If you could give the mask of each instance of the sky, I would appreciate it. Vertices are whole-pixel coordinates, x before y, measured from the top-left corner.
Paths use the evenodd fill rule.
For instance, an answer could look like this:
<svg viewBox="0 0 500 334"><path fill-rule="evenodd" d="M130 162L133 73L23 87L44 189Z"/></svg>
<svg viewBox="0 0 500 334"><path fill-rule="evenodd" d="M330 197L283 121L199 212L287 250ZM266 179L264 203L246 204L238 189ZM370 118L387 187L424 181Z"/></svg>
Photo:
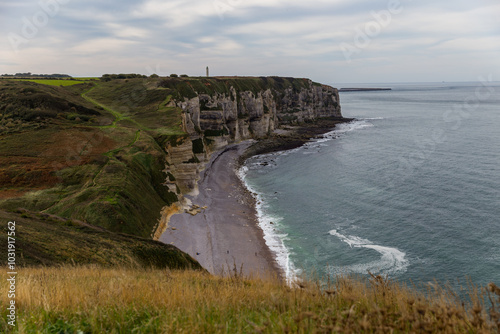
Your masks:
<svg viewBox="0 0 500 334"><path fill-rule="evenodd" d="M44 73L65 73L74 76L99 76L105 73L132 73L168 75L172 73L194 76L204 75L208 65L212 76L231 75L307 77L322 83L426 82L478 81L481 76L500 81L500 2L496 0L311 0L307 1L285 0L52 0L2 0L0 4L0 74L21 72Z"/></svg>

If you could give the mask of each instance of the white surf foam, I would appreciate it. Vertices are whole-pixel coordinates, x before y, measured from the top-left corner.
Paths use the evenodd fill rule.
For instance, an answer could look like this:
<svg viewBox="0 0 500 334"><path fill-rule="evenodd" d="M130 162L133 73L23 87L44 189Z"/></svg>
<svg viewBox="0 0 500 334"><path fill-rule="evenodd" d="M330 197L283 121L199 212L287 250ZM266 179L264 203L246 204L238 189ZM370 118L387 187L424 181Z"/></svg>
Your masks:
<svg viewBox="0 0 500 334"><path fill-rule="evenodd" d="M370 118L360 119L347 123L337 124L335 128L331 131L324 134L321 137L314 139L310 142L305 144L303 147L313 146L314 147L318 147L318 145L334 139L341 135L352 131L366 129L364 128L369 128L375 126L368 120L373 120L384 119L380 117L381 118Z"/></svg>
<svg viewBox="0 0 500 334"><path fill-rule="evenodd" d="M259 226L263 231L264 237L266 244L275 256L276 261L284 273L289 285L298 280L297 276L298 272L293 265L290 259L290 252L284 244L284 239L285 241L288 235L278 233L277 229L280 223L283 219L282 217L272 216L266 213L266 205L261 195L250 186L246 180L246 175L248 171L248 167L242 166L237 173L238 176L247 189L252 193L255 198L256 202L257 217L259 222Z"/></svg>
<svg viewBox="0 0 500 334"><path fill-rule="evenodd" d="M282 157L285 157L294 152L301 149L300 147L294 149L274 152L257 155L250 158L245 162L245 166L247 166L252 170L256 169L267 168L275 168ZM246 174L246 170L245 172L244 174ZM240 177L241 180L241 174Z"/></svg>
<svg viewBox="0 0 500 334"><path fill-rule="evenodd" d="M340 233L336 230L331 230L329 233L333 236L337 237L342 241L348 244L350 247L371 249L379 253L381 256L379 260L369 262L361 264L331 268L334 274L347 273L358 273L365 274L369 271L375 274L377 273L390 274L397 274L405 272L409 264L405 253L395 248L378 245L373 244L371 241L355 236L347 236Z"/></svg>
<svg viewBox="0 0 500 334"><path fill-rule="evenodd" d="M338 137L343 134L351 131L358 130L365 128L372 127L372 124L364 120L358 120L348 123L338 124L335 129L329 132L324 134L317 138L312 139L311 141L306 143L302 146L293 150L288 151L289 153L300 150L302 154L314 154L320 152L321 148L329 145L324 143L326 143Z"/></svg>
<svg viewBox="0 0 500 334"><path fill-rule="evenodd" d="M266 244L274 254L277 262L284 272L288 283L290 284L299 280L300 270L294 267L290 259L290 250L287 249L283 241L286 240L287 235L278 233L276 229L283 218L269 215L266 212L266 205L261 194L254 190L246 181L246 175L248 171L248 167L244 165L239 170L237 174L240 179L247 189L252 193L256 200L256 209L260 227L263 231ZM304 154L312 154L317 152L322 146L328 146L325 142L331 141L340 135L352 131L371 127L374 125L365 119L361 119L351 122L338 124L335 129L322 135L321 137L314 139L300 147L294 149L269 153L256 156L247 160L246 164L252 168L276 168L280 158L296 152L300 151ZM383 247L374 245L372 247ZM381 118L372 118L375 119L383 119Z"/></svg>
<svg viewBox="0 0 500 334"><path fill-rule="evenodd" d="M332 132L336 134L340 134L345 133L356 130L358 130L374 126L375 125L368 121L371 119L359 119L352 122L338 124Z"/></svg>

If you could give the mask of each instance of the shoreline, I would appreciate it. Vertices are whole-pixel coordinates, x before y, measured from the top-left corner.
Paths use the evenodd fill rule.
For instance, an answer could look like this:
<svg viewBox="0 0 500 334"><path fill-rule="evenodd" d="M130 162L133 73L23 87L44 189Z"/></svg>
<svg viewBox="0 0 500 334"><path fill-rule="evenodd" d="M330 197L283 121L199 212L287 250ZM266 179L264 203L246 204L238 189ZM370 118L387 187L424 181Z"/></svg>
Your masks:
<svg viewBox="0 0 500 334"><path fill-rule="evenodd" d="M248 141L236 144L232 144L213 154L198 183L199 193L195 196L186 195L185 199L190 203L191 210L171 216L166 230L158 240L168 244L172 244L193 257L206 269L212 274L225 276L234 274L264 278L271 277L281 278L282 274L271 251L266 245L263 232L258 224L255 199L245 186L237 175L239 167L238 159L252 143Z"/></svg>
<svg viewBox="0 0 500 334"><path fill-rule="evenodd" d="M275 131L275 133L268 138L258 140L244 152L237 162L242 166L247 159L253 156L263 154L275 152L291 150L300 147L314 138L318 136L329 132L333 130L337 124L348 123L355 120L354 118L323 118L318 120L313 124L309 124L302 126L289 126L279 130Z"/></svg>
<svg viewBox="0 0 500 334"><path fill-rule="evenodd" d="M280 266L277 260L278 254L274 253L266 242L265 233L258 218L257 204L255 196L247 187L239 175L239 171L247 159L256 155L293 149L301 146L319 135L332 131L336 124L349 122L353 119L328 118L330 119L319 119L317 123L305 126L289 127L277 131L269 138L232 144L213 154L198 183L199 194L195 196L185 196L192 209L185 212L171 216L166 229L158 240L168 244L172 244L193 257L206 269L213 274L228 275L237 273L245 276L276 277L285 281L289 279L286 275L285 269Z"/></svg>

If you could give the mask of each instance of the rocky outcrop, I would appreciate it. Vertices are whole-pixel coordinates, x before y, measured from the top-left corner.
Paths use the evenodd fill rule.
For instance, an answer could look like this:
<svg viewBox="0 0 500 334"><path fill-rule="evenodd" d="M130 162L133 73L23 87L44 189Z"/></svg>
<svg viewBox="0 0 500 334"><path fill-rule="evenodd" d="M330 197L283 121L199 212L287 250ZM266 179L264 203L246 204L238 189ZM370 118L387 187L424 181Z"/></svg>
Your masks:
<svg viewBox="0 0 500 334"><path fill-rule="evenodd" d="M285 140L273 137L279 128L286 125L299 125L315 123L319 120L332 119L342 119L339 97L337 89L304 79L270 77L252 78L216 77L218 78L168 78L159 82L159 88L171 90L172 98L167 106L181 109L185 136L175 137L166 143L167 161L165 172L168 176L165 184L170 191L178 194L179 202L163 210L161 219L154 235L156 240L167 229L170 216L183 211L194 214L196 210L192 211L191 202L183 195L194 195L198 193L197 183L201 172L209 161L212 153L231 143L249 139Z"/></svg>
<svg viewBox="0 0 500 334"><path fill-rule="evenodd" d="M168 155L166 172L171 176L166 183L172 191L176 190L182 194L196 194L199 175L209 160L212 152L218 150L231 143L249 139L260 139L268 137L282 125L297 125L312 123L321 118L342 118L337 89L328 86L315 83L307 79L281 78L274 77L266 78L229 78L166 79L160 82L160 87L182 92L170 99L169 106L182 109L183 125L187 136L179 142L171 143L166 148Z"/></svg>
<svg viewBox="0 0 500 334"><path fill-rule="evenodd" d="M184 115L185 127L190 136L225 137L229 141L238 141L250 138L262 138L267 136L281 125L288 124L301 124L311 122L323 117L342 117L340 109L338 93L336 89L328 86L316 84L306 79L289 79L299 81L302 86L292 86L280 89L266 88L260 91L250 90L238 91L234 86L230 86L227 92L199 93L194 97L170 102L176 106L182 108Z"/></svg>

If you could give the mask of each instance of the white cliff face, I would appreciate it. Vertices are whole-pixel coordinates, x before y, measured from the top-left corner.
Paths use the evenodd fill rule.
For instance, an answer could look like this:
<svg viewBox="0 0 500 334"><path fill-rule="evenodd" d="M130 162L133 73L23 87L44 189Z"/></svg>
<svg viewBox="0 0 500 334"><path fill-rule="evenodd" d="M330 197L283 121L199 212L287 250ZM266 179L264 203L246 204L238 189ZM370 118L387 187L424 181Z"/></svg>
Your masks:
<svg viewBox="0 0 500 334"><path fill-rule="evenodd" d="M183 124L189 138L179 145L166 147L169 157L166 171L175 176L176 183L182 194L195 194L200 172L209 160L211 153L218 150L231 143L249 139L265 138L282 125L297 125L313 122L318 118L331 117L342 117L337 89L323 85L314 84L309 80L306 85L299 90L291 87L284 89L276 89L270 88L256 92L248 90L240 91L232 86L224 92L211 94L201 93L195 97L171 102L172 106L177 106L183 110Z"/></svg>
<svg viewBox="0 0 500 334"><path fill-rule="evenodd" d="M342 117L340 110L339 99L337 90L331 87L322 85L318 86L309 81L309 89L303 88L299 91L289 88L280 91L269 89L255 93L251 91L236 91L234 87L230 87L230 93L215 93L214 95L200 94L194 98L175 102L184 111L185 117L186 131L191 135L204 135L210 137L221 135L228 136L231 141L238 141L250 138L264 138L281 125L288 124L294 124L298 125L305 122L310 122L323 117Z"/></svg>

